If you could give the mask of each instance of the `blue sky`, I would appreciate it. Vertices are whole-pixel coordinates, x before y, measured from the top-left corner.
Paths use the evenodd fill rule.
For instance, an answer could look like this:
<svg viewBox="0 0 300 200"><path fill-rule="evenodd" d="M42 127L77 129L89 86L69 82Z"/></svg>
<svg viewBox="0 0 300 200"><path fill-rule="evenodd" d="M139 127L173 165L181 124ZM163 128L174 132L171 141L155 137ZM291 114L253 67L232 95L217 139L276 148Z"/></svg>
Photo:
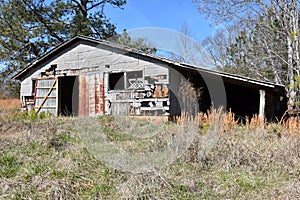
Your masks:
<svg viewBox="0 0 300 200"><path fill-rule="evenodd" d="M117 27L117 32L121 32L125 28L130 31L130 30L138 28L153 27L165 28L177 31L179 31L183 23L187 23L191 31L191 34L194 40L201 41L206 37L212 35L215 29L210 25L209 21L205 19L205 17L200 15L191 0L127 0L127 4L124 6L124 10L107 6L105 9L106 14Z"/></svg>

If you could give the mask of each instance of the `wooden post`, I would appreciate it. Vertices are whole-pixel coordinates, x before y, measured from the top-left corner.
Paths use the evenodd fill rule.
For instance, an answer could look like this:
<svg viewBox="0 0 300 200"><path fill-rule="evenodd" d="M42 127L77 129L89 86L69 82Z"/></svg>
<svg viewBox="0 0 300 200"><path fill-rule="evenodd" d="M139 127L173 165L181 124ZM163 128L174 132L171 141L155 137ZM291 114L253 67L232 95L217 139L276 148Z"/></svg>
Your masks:
<svg viewBox="0 0 300 200"><path fill-rule="evenodd" d="M55 88L56 90L56 116L59 116L60 112L59 114L59 94L60 96L59 91L60 93L59 88L59 82L58 77L55 77L54 80L54 82L56 82Z"/></svg>
<svg viewBox="0 0 300 200"><path fill-rule="evenodd" d="M259 116L262 117L264 117L265 113L265 90L259 90L260 96L259 112Z"/></svg>
<svg viewBox="0 0 300 200"><path fill-rule="evenodd" d="M109 80L109 74L108 72L104 72L103 75L104 82L103 85L103 91L104 89L103 94L104 92L103 96L104 106L104 111L103 115L110 115L110 102L104 99L108 96Z"/></svg>

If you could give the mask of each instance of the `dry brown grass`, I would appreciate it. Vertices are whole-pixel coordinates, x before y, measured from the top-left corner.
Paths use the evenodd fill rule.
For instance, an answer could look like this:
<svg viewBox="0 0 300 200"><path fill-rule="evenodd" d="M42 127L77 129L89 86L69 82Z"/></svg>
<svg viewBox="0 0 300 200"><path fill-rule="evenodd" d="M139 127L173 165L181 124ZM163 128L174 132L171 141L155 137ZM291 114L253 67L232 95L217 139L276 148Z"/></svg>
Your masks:
<svg viewBox="0 0 300 200"><path fill-rule="evenodd" d="M235 119L235 114L232 112L230 111L225 114L224 124L224 128L225 132L228 132L233 129L237 127L238 125L238 121L239 120Z"/></svg>
<svg viewBox="0 0 300 200"><path fill-rule="evenodd" d="M207 113L198 113L198 124L203 128L208 127L212 125L216 126L218 124L219 127L222 126L222 128L219 128L221 134L228 133L232 134L233 133L239 132L240 127L241 128L246 131L250 131L273 132L277 133L280 135L292 136L295 137L300 138L300 117L290 117L277 123L268 123L265 118L258 115L251 116L251 118L247 117L245 124L241 124L237 118L236 118L234 113L230 111L225 113L220 110L213 109ZM185 121L178 117L178 121L181 123L192 119L188 117L184 117Z"/></svg>
<svg viewBox="0 0 300 200"><path fill-rule="evenodd" d="M20 107L20 100L18 99L0 99L0 109L5 109L16 108Z"/></svg>
<svg viewBox="0 0 300 200"><path fill-rule="evenodd" d="M201 125L199 126L204 128L207 126L218 126L219 134L228 133L235 129L239 125L238 121L235 117L235 115L234 113L230 111L225 113L223 112L222 108L218 108L220 109L214 109L210 110L207 114L205 113L198 113L198 124Z"/></svg>
<svg viewBox="0 0 300 200"><path fill-rule="evenodd" d="M168 116L130 116L130 118L136 119L149 120L149 121L154 123L157 124L161 122L167 122L168 120Z"/></svg>
<svg viewBox="0 0 300 200"><path fill-rule="evenodd" d="M285 121L284 121L282 125L284 129L283 132L285 134L291 136L300 138L300 119L296 117L291 117L289 118Z"/></svg>
<svg viewBox="0 0 300 200"><path fill-rule="evenodd" d="M132 119L116 117L87 118L95 127L89 126L80 118L59 118L51 117L43 119L38 119L21 116L14 119L0 116L0 132L4 137L0 138L0 199L300 199L299 183L300 171L300 143L298 138L300 125L296 118L290 118L280 123L267 123L256 115L244 125L239 124L232 112L224 113L219 110L213 110L207 114L199 113L198 120L200 125L198 137L191 145L192 150L186 152L174 162L151 173L128 173L116 170L95 159L78 136L80 126L89 131L95 131L94 128L99 128L99 134L105 135L111 143L133 153L142 153L162 149L166 146L167 136L173 136L177 129L182 127L174 123L162 122L161 126L155 123L147 123L142 119ZM143 138L135 137L140 131L143 135L146 130L155 130L159 132L152 138ZM194 118L183 117L178 120L179 125L194 122ZM221 132L214 138L214 142L207 136L215 130ZM13 132L21 133L12 137L6 134ZM129 136L125 133L127 129L135 132ZM189 129L182 129L189 133Z"/></svg>
<svg viewBox="0 0 300 200"><path fill-rule="evenodd" d="M246 125L245 125L247 129L251 130L252 129L263 129L266 125L266 120L265 118L260 116L256 114L257 115L254 115L249 121L249 118L247 118L246 123Z"/></svg>

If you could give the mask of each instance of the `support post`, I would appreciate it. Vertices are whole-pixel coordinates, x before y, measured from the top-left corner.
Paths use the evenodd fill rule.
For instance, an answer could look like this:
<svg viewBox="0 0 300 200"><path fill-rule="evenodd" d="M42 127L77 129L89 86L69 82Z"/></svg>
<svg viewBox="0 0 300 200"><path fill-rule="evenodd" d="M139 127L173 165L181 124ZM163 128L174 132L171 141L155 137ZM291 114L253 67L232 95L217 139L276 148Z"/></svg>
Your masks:
<svg viewBox="0 0 300 200"><path fill-rule="evenodd" d="M259 111L259 115L260 117L264 117L265 113L265 100L266 102L265 94L265 90L259 90L260 96Z"/></svg>

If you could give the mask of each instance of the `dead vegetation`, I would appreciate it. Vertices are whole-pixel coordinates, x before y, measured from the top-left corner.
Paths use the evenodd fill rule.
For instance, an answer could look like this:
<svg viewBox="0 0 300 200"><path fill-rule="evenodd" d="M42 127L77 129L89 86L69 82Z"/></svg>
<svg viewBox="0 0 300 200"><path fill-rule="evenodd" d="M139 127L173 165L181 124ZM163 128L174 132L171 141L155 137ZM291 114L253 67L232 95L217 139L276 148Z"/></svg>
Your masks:
<svg viewBox="0 0 300 200"><path fill-rule="evenodd" d="M5 107L5 109L10 108L19 108L20 106L20 100L18 99L0 99L0 109L4 109Z"/></svg>
<svg viewBox="0 0 300 200"><path fill-rule="evenodd" d="M77 118L57 118L46 115L37 116L33 114L8 113L0 115L0 199L251 199L300 199L299 185L300 161L299 121L294 117L280 123L267 123L258 116L246 121L244 125L238 123L233 113L223 113L219 110L214 110L207 114L199 114L197 118L179 118L177 124L162 121L121 117ZM173 134L177 135L179 129L189 133L189 129L183 124L197 125L196 135L191 143L185 151L173 161L161 167L155 167L144 173L135 173L114 168L110 164L100 160L89 149L87 145L80 136L81 131L89 125L87 131L95 131L112 143L127 152L138 153L160 152L169 146ZM173 156L175 152L170 152L169 157Z"/></svg>

